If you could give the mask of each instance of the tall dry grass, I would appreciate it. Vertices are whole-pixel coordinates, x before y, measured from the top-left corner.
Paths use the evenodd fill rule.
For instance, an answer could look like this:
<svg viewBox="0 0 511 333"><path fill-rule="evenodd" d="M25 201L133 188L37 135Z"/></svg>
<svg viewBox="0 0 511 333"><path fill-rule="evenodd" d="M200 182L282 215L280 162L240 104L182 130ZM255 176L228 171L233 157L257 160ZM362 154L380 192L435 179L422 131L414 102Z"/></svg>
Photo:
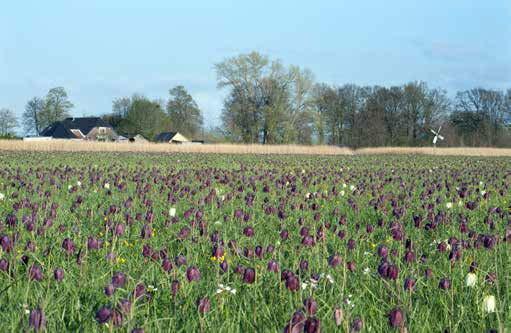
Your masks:
<svg viewBox="0 0 511 333"><path fill-rule="evenodd" d="M418 154L429 155L452 156L490 156L495 157L504 156L511 156L511 149L503 148L463 147L440 148L426 147L376 147L372 148L364 148L356 150L354 154L361 155L388 154Z"/></svg>
<svg viewBox="0 0 511 333"><path fill-rule="evenodd" d="M166 153L184 152L185 153L211 153L234 154L292 154L337 155L350 155L354 153L350 148L341 148L333 146L311 146L289 145L260 145L256 144L252 145L236 144L200 144L178 145L163 143L113 143L82 141L59 140L43 141L26 141L0 140L0 151L44 151L51 152L55 151L78 152L143 152Z"/></svg>
<svg viewBox="0 0 511 333"><path fill-rule="evenodd" d="M272 145L260 145L230 144L174 145L162 143L111 143L63 140L39 141L0 140L0 151L32 151L55 152L59 151L66 152L138 152L171 153L179 152L188 153L246 154L276 154L299 155L363 155L386 154L417 154L451 156L511 156L511 149L495 148L465 148L461 147L449 148L409 147L386 147L364 148L355 150L331 146Z"/></svg>

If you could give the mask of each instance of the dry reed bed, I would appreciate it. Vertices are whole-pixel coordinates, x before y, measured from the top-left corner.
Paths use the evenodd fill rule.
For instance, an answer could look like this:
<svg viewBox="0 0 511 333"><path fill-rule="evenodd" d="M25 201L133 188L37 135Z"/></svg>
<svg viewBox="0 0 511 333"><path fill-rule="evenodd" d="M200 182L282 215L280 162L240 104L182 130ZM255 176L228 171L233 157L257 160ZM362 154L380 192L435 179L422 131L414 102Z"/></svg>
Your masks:
<svg viewBox="0 0 511 333"><path fill-rule="evenodd" d="M331 146L310 146L288 145L249 145L227 144L206 144L174 145L162 143L118 143L86 142L62 140L40 141L30 142L7 140L0 140L0 151L46 151L50 152L57 151L80 152L143 152L166 153L182 152L189 153L213 153L236 154L274 154L341 155L350 155L354 153L350 148L342 148Z"/></svg>
<svg viewBox="0 0 511 333"><path fill-rule="evenodd" d="M324 155L362 155L385 154L417 154L451 156L511 156L511 149L495 148L441 148L419 147L387 147L365 148L355 150L331 146L272 145L215 144L193 145L178 145L147 143L115 143L85 142L62 140L31 142L8 140L0 140L0 151L41 151L52 152L56 151L71 152L139 152L172 153L176 152L193 153L252 154Z"/></svg>
<svg viewBox="0 0 511 333"><path fill-rule="evenodd" d="M365 148L357 149L353 154L360 155L387 154L416 154L429 155L452 156L478 156L501 157L507 157L511 156L511 149L503 148L470 147L435 148L431 147L376 147L372 148Z"/></svg>

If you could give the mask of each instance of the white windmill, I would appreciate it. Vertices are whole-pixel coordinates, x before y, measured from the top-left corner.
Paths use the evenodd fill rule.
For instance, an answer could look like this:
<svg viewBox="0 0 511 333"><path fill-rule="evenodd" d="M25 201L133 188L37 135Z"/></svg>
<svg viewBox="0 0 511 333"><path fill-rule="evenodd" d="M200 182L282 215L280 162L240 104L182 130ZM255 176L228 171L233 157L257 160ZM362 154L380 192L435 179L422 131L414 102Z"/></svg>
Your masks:
<svg viewBox="0 0 511 333"><path fill-rule="evenodd" d="M442 127L441 125L438 130L439 131L435 131L432 129L429 130L435 135L433 139L433 144L435 148L437 143L438 139L443 140L444 140L444 137L440 135L440 131Z"/></svg>

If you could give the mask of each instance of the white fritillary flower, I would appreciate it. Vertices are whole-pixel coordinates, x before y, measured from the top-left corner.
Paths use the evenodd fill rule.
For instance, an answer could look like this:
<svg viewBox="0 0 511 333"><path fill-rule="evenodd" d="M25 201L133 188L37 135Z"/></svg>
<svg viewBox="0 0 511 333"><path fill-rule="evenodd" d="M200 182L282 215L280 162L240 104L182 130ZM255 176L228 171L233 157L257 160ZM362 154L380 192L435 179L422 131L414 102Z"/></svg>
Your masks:
<svg viewBox="0 0 511 333"><path fill-rule="evenodd" d="M104 186L105 189L110 189L110 184L109 183L105 183Z"/></svg>
<svg viewBox="0 0 511 333"><path fill-rule="evenodd" d="M488 295L484 297L483 302L483 311L487 313L494 313L496 310L496 301L495 296L491 295Z"/></svg>
<svg viewBox="0 0 511 333"><path fill-rule="evenodd" d="M176 208L172 207L169 209L169 213L170 217L175 217L176 213Z"/></svg>
<svg viewBox="0 0 511 333"><path fill-rule="evenodd" d="M453 206L452 202L447 202L446 204L446 208L449 209L451 209Z"/></svg>
<svg viewBox="0 0 511 333"><path fill-rule="evenodd" d="M474 273L468 273L465 280L466 284L466 286L470 287L474 287L476 285L477 281L477 275Z"/></svg>
<svg viewBox="0 0 511 333"><path fill-rule="evenodd" d="M5 199L5 195L4 194L0 192L0 201L3 201Z"/></svg>

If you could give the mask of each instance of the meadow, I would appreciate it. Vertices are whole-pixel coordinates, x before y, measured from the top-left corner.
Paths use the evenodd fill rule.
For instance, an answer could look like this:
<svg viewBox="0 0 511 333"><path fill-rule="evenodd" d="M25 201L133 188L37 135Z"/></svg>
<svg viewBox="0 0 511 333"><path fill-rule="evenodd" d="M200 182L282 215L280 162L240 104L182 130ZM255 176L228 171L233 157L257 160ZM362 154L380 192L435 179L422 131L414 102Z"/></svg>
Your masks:
<svg viewBox="0 0 511 333"><path fill-rule="evenodd" d="M38 331L59 332L334 332L503 332L511 330L511 161L508 157L348 154L333 156L255 154L235 154L119 152L38 152L1 150L0 154L0 332Z"/></svg>

